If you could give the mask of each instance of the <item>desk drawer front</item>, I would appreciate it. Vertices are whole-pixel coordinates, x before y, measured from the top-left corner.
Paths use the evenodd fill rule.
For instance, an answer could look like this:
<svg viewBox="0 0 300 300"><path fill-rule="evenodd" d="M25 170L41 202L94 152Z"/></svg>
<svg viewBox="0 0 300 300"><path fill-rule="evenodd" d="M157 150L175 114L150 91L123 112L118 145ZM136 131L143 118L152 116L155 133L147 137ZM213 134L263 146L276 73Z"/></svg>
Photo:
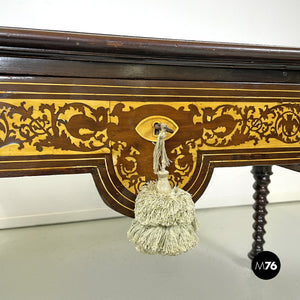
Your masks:
<svg viewBox="0 0 300 300"><path fill-rule="evenodd" d="M195 200L202 194L210 178L213 167L262 163L290 163L299 161L300 125L300 92L299 85L291 85L224 83L148 81L128 80L105 80L38 78L15 78L3 77L0 81L0 134L1 176L18 176L39 174L87 172L93 173L96 184L106 203L121 213L132 216L134 204L135 195L145 182L154 179L152 167L152 157L153 145L149 135L155 138L153 124L156 120L169 122L177 131L165 142L172 163L169 169L171 183L186 189L193 194Z"/></svg>

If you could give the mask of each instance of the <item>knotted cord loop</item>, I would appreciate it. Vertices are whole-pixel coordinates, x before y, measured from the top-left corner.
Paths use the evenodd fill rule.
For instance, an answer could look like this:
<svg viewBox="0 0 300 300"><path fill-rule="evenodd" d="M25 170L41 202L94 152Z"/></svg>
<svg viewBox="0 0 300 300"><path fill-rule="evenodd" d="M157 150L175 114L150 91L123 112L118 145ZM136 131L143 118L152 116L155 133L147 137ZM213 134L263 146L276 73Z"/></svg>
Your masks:
<svg viewBox="0 0 300 300"><path fill-rule="evenodd" d="M170 161L168 157L166 152L165 145L166 131L167 127L165 124L161 124L161 130L158 136L157 141L154 148L153 157L153 169L155 174L156 174L160 171L165 171L165 168L170 165Z"/></svg>

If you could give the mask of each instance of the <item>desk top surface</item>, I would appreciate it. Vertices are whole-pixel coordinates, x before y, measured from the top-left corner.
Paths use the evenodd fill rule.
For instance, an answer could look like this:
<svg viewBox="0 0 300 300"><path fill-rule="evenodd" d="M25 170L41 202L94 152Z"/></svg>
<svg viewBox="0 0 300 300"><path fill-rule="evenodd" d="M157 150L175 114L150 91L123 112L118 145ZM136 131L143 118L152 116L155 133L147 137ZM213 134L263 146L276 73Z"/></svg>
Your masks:
<svg viewBox="0 0 300 300"><path fill-rule="evenodd" d="M177 60L183 63L187 61L196 63L203 62L218 62L224 64L248 64L254 66L257 64L263 65L264 64L287 65L292 64L295 66L300 66L300 48L276 47L272 46L207 42L150 38L123 36L68 32L38 30L0 27L0 40L1 52L5 51L5 47L19 49L20 53L27 48L38 54L39 49L44 56L56 53L65 54L71 56L81 53L90 59L94 56L95 60L97 55L102 55L116 59L118 58L131 59L137 58L146 59L151 57L156 63Z"/></svg>

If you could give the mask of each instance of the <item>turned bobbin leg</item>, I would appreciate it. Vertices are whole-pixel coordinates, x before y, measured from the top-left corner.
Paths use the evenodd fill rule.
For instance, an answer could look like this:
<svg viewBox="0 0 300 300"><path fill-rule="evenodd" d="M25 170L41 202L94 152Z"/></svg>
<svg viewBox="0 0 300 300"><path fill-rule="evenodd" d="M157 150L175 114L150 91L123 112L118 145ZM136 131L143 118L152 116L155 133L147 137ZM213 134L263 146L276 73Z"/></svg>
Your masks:
<svg viewBox="0 0 300 300"><path fill-rule="evenodd" d="M269 193L268 186L270 182L270 175L272 175L272 166L253 166L252 171L255 181L253 187L255 191L253 198L255 201L253 207L255 211L253 215L254 222L253 225L254 230L253 237L254 241L252 245L252 250L248 254L249 259L253 259L255 255L263 251L263 245L265 241L263 237L265 233L264 225L267 223L265 217L267 213L266 206L268 202L267 200L267 196Z"/></svg>

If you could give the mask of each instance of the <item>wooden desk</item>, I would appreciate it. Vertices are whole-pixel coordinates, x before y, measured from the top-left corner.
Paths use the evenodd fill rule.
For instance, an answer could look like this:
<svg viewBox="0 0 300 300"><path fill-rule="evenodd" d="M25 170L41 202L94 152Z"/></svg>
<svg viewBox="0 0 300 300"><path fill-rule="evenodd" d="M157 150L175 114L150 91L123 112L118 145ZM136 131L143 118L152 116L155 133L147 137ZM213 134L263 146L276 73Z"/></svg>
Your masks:
<svg viewBox="0 0 300 300"><path fill-rule="evenodd" d="M134 217L134 202L137 191L147 181L153 179L152 158L155 122L165 122L175 133L166 140L167 151L173 163L169 168L171 184L179 186L190 192L195 202L204 191L215 167L229 166L258 165L253 170L256 180L254 242L249 258L262 250L269 178L272 164L295 164L300 162L300 88L300 49L294 49L244 45L219 44L183 41L138 38L2 28L0 32L0 156L0 177L15 176L74 173L92 173L96 186L105 203L113 209L130 217Z"/></svg>

